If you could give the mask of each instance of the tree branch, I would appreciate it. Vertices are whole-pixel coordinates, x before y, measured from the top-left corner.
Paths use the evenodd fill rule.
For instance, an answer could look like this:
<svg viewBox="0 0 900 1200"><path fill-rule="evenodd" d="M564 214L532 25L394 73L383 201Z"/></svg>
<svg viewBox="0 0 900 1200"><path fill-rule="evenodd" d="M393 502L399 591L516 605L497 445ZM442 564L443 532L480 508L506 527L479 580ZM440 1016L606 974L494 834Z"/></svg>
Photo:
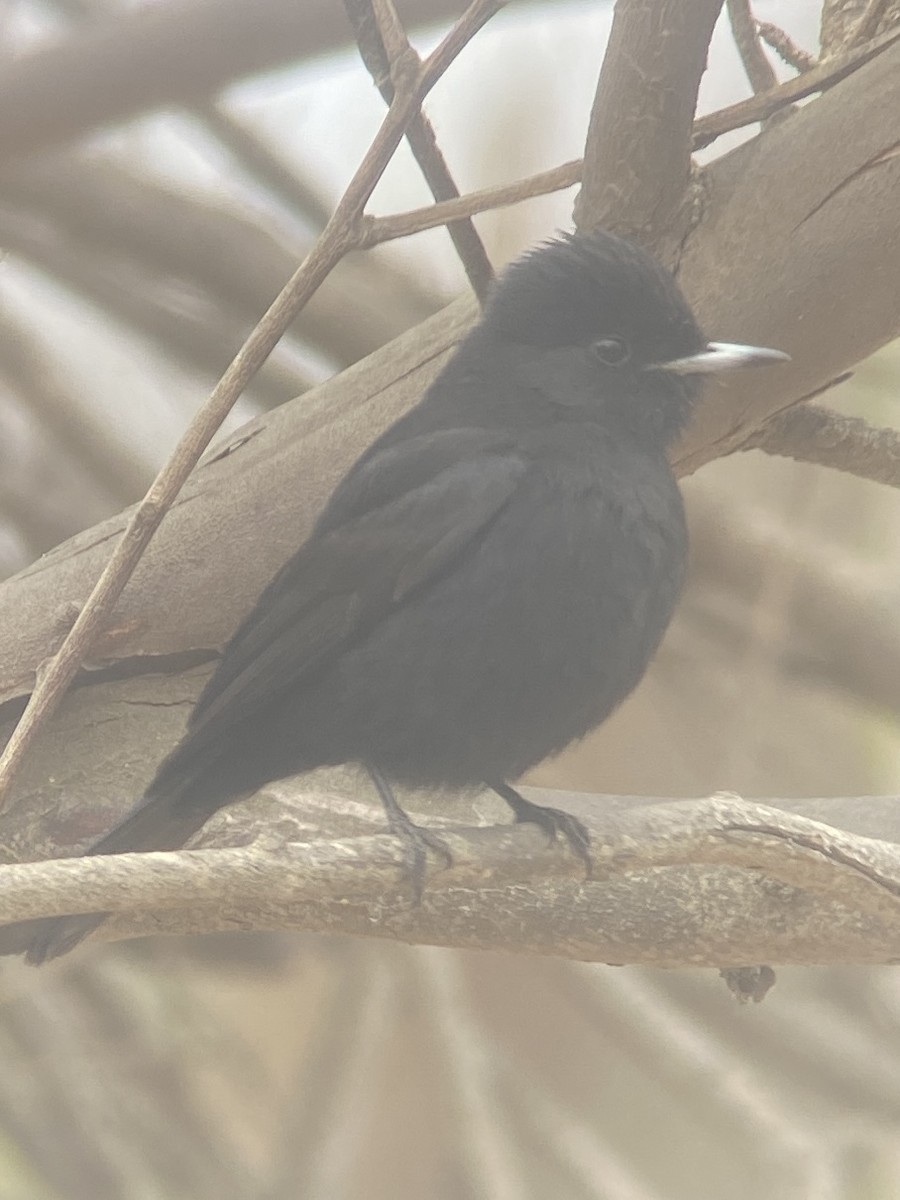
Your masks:
<svg viewBox="0 0 900 1200"><path fill-rule="evenodd" d="M162 748L171 744L200 681L151 674L211 656L280 562L295 549L322 499L355 455L386 424L419 397L472 317L473 306L462 303L323 387L300 405L289 405L240 431L197 471L141 567L141 580L120 599L114 621L94 651L95 666L108 659L120 676L95 673L67 702L21 781L16 811L7 818L3 838L14 852L40 854L54 837L61 843L96 833L138 788L135 761L148 778ZM707 173L708 201L704 221L686 244L681 280L715 333L764 341L773 328L796 359L789 373L736 385L726 399L711 397L680 454L680 466L692 466L742 444L753 425L831 378L894 333L897 243L891 223L897 164L885 150L897 141L898 82L896 46L782 126L714 163ZM28 691L36 667L68 618L59 596L82 603L123 525L119 517L62 547L0 590L1 693L11 700ZM765 918L740 947L742 963L767 958L776 912L784 918L782 891L775 898L756 887L756 902L772 901ZM689 871L680 882L652 874L653 888L643 890L660 903L659 918L680 910L697 886ZM813 932L816 954L862 954L850 935L841 944L830 909ZM613 884L604 901L592 884L585 922L601 928L620 895ZM866 111L875 104L885 121L859 123L853 139L841 136L849 111ZM823 280L840 278L849 306L840 312ZM722 913L746 910L747 896L725 890ZM711 961L727 963L734 948L718 942L708 944ZM548 950L561 943L558 920L535 944ZM269 513L271 538L258 539L259 512ZM758 177L768 179L767 207L758 204ZM659 961L659 937L644 959ZM133 723L131 740L120 737L125 719ZM896 931L886 930L882 945L896 944ZM526 913L540 925L540 903ZM219 606L203 603L208 594L222 596ZM244 917L233 910L226 918L238 925ZM358 930L372 931L365 916ZM156 700L146 695L159 682ZM793 952L783 940L778 953Z"/></svg>
<svg viewBox="0 0 900 1200"><path fill-rule="evenodd" d="M367 215L360 223L356 247L362 249L454 222L458 218L508 206L570 187L581 180L583 160L575 160L518 181L470 193L455 199L400 213L376 217Z"/></svg>
<svg viewBox="0 0 900 1200"><path fill-rule="evenodd" d="M421 65L421 61L404 34L391 4L381 23L391 27L388 33L382 33L378 17L379 0L344 0L344 5L354 29L361 56L383 98L390 105L394 95L393 76L402 61L411 59ZM460 193L440 149L431 123L420 110L413 119L406 133L408 143L436 202L458 199ZM447 222L447 229L474 292L482 304L493 279L493 269L482 242L470 218ZM392 40L390 50L386 44L386 40Z"/></svg>
<svg viewBox="0 0 900 1200"><path fill-rule="evenodd" d="M776 86L778 81L773 68L761 47L758 27L752 13L749 0L726 0L733 36L753 92L757 93L766 91Z"/></svg>
<svg viewBox="0 0 900 1200"><path fill-rule="evenodd" d="M763 92L697 120L694 126L692 144L695 151L706 147L724 133L763 120L796 101L832 88L886 51L900 39L900 29L893 29L860 48L853 48L833 58L824 59L804 73L781 84L767 92Z"/></svg>
<svg viewBox="0 0 900 1200"><path fill-rule="evenodd" d="M893 487L900 487L900 432L892 428L873 426L863 419L846 416L818 405L801 404L775 415L749 437L745 449L762 449L767 453L822 465Z"/></svg>
<svg viewBox="0 0 900 1200"><path fill-rule="evenodd" d="M900 175L900 160L894 151L900 137L899 29L891 45L866 65L760 136L718 159L704 171L704 214L683 247L678 278L710 336L780 347L792 355L792 364L764 379L737 378L711 386L692 433L708 446L705 454L679 452L678 459L686 471L741 446L749 434L774 414L818 389L897 336L897 270L900 266L900 247L887 215ZM766 170L766 204L760 204L760 171ZM872 215L868 229L859 221L862 210ZM846 326L851 309L854 335L848 339ZM865 119L872 110L881 114L878 123ZM770 185L778 178L777 197Z"/></svg>
<svg viewBox="0 0 900 1200"><path fill-rule="evenodd" d="M855 813L866 812L895 836L900 832L896 797L791 803L811 815L789 812L782 802L745 802L730 795L695 801L633 802L633 798L537 793L537 799L572 810L590 826L595 881L584 884L582 863L535 827L516 825L440 829L455 858L451 867L429 863L423 906L411 908L403 848L393 837L371 834L335 840L291 841L289 816L256 843L233 848L72 859L0 867L0 922L89 910L128 914L109 926L108 934L292 927L314 932L365 933L433 944L555 954L584 960L665 965L739 966L751 962L878 962L893 959L900 930L900 844L834 827L842 813L852 827ZM232 821L230 836L247 819L252 803ZM696 871L704 870L702 895L695 887ZM327 810L329 797L319 795L314 801ZM831 825L814 817L823 809Z"/></svg>
<svg viewBox="0 0 900 1200"><path fill-rule="evenodd" d="M580 228L607 227L659 249L659 238L677 241L684 232L675 218L684 200L690 176L691 137L699 85L705 67L710 39L721 7L721 0L699 0L683 5L646 4L643 0L618 0L593 106L587 138L582 189L575 203L575 223Z"/></svg>
<svg viewBox="0 0 900 1200"><path fill-rule="evenodd" d="M795 43L783 29L769 22L758 21L756 25L760 38L775 51L786 65L790 66L801 74L817 66L817 58Z"/></svg>

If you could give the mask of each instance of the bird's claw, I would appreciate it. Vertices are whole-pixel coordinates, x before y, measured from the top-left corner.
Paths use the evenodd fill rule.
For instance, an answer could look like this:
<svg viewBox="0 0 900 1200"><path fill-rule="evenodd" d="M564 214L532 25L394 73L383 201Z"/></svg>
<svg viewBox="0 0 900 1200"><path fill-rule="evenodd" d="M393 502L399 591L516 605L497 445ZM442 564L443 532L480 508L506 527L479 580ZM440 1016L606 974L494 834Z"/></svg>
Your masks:
<svg viewBox="0 0 900 1200"><path fill-rule="evenodd" d="M399 810L388 814L389 831L400 840L404 848L407 870L412 890L413 905L417 907L422 903L428 849L444 860L445 866L449 868L453 863L452 855L445 841L437 835L413 822L403 811Z"/></svg>
<svg viewBox="0 0 900 1200"><path fill-rule="evenodd" d="M591 838L586 826L577 818L563 810L536 804L527 800L508 784L490 784L494 791L504 799L511 808L517 823L526 822L536 824L547 833L551 840L555 840L561 835L584 865L586 881L592 878L593 864L590 852Z"/></svg>

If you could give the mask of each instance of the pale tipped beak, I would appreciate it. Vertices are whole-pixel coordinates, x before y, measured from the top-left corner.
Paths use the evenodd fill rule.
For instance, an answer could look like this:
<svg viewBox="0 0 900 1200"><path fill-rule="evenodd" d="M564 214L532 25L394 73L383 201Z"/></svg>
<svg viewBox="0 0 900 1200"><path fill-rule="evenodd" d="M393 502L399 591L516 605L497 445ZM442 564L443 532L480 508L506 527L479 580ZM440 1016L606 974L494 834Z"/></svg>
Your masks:
<svg viewBox="0 0 900 1200"><path fill-rule="evenodd" d="M773 349L737 344L712 342L702 351L686 357L656 364L654 368L680 374L696 374L713 373L753 367L773 365L790 361L790 356L783 352Z"/></svg>

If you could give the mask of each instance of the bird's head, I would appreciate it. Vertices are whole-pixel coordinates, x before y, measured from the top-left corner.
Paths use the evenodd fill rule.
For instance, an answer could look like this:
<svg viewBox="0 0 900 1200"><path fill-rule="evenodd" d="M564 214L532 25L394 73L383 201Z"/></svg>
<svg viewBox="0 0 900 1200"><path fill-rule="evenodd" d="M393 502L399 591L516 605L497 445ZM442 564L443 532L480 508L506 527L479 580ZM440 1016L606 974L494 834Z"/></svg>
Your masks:
<svg viewBox="0 0 900 1200"><path fill-rule="evenodd" d="M548 401L583 418L596 417L630 429L667 447L684 428L705 374L789 360L779 351L726 343L710 343L704 336L672 275L640 247L619 237L599 231L587 234L564 234L527 252L503 272L485 309L481 326L492 339L518 348L522 382L539 389Z"/></svg>

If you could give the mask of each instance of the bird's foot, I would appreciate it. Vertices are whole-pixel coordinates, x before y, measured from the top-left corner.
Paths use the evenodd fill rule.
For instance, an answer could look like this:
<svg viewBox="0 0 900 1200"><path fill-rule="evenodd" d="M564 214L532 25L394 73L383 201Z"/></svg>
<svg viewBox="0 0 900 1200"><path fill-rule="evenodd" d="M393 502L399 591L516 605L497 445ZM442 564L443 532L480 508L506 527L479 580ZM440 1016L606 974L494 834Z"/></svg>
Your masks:
<svg viewBox="0 0 900 1200"><path fill-rule="evenodd" d="M390 832L400 840L404 847L414 906L418 907L422 902L428 849L441 857L448 868L453 865L453 857L445 841L437 835L413 822L397 801L388 782L377 768L367 763L367 770L377 789L385 811Z"/></svg>
<svg viewBox="0 0 900 1200"><path fill-rule="evenodd" d="M426 829L416 825L401 808L398 817L389 813L388 822L391 833L400 839L404 847L407 861L407 870L412 891L413 906L418 907L422 901L428 850L432 851L444 860L446 866L451 867L453 861L451 853L445 841L437 835Z"/></svg>
<svg viewBox="0 0 900 1200"><path fill-rule="evenodd" d="M593 867L590 851L591 840L589 832L582 822L572 815L562 810L536 804L527 800L507 783L489 783L488 787L505 800L512 810L516 822L531 822L544 829L553 840L562 834L572 850L584 863L586 880L591 878Z"/></svg>

